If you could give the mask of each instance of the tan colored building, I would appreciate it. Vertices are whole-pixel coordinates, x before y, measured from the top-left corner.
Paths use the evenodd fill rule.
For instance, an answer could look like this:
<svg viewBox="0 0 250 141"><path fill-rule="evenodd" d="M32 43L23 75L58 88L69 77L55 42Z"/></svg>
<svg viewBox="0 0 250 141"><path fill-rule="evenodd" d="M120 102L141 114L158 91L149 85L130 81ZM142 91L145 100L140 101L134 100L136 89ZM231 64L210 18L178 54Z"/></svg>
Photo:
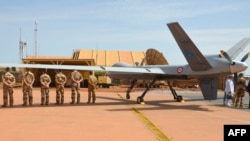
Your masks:
<svg viewBox="0 0 250 141"><path fill-rule="evenodd" d="M25 64L51 64L72 65L78 65L91 66L95 65L100 66L112 66L114 63L119 62L125 62L134 66L136 62L141 62L144 57L145 59L145 53L141 51L125 51L103 50L88 50L80 49L82 50L77 50L73 51L73 55L68 57L62 56L28 56L21 61ZM35 74L36 78L35 85L39 86L39 80L43 70L41 69L32 69L31 71ZM73 67L72 70L63 70L63 73L65 73L68 79L67 84L65 85L70 85L70 75L73 70ZM85 80L82 84L86 86L87 80L89 73L88 71L81 71ZM56 73L56 70L47 70L48 73L51 77L53 81ZM54 85L54 82L52 82L52 85Z"/></svg>

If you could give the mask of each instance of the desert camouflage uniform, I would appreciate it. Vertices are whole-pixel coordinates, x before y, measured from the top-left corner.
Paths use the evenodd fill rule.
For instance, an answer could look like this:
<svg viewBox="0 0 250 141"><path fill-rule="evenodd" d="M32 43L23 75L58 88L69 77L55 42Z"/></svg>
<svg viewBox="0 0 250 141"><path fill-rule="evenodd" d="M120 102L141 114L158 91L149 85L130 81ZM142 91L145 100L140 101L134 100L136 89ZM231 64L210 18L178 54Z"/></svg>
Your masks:
<svg viewBox="0 0 250 141"><path fill-rule="evenodd" d="M246 81L244 77L240 77L237 81L236 91L235 106L236 108L238 105L238 103L240 103L240 107L243 107L243 97L245 96L246 86Z"/></svg>
<svg viewBox="0 0 250 141"><path fill-rule="evenodd" d="M49 101L49 86L51 82L51 79L49 75L45 73L44 73L40 76L41 90L41 105L45 105L44 104L48 105Z"/></svg>
<svg viewBox="0 0 250 141"><path fill-rule="evenodd" d="M83 79L82 74L76 70L72 72L71 75L72 82L71 89L72 93L71 97L72 101L71 104L74 104L75 102L75 95L77 92L77 104L81 103L80 102L80 83Z"/></svg>
<svg viewBox="0 0 250 141"><path fill-rule="evenodd" d="M56 87L56 104L63 104L64 102L64 86L67 81L67 78L61 71L57 73L55 77Z"/></svg>
<svg viewBox="0 0 250 141"><path fill-rule="evenodd" d="M34 74L32 72L28 71L26 72L25 73L23 79L23 106L27 106L27 100L29 100L29 105L32 106L33 102L33 93L32 95L33 84L35 80Z"/></svg>
<svg viewBox="0 0 250 141"><path fill-rule="evenodd" d="M91 71L88 81L88 102L86 103L90 103L91 99L92 96L92 103L95 103L96 99L95 88L96 90L97 79L92 73Z"/></svg>
<svg viewBox="0 0 250 141"><path fill-rule="evenodd" d="M14 76L14 75L7 71L2 77L3 83L3 105L1 106L5 107L8 106L8 95L9 97L9 103L12 108L14 100L13 95L13 85L15 84L16 80Z"/></svg>

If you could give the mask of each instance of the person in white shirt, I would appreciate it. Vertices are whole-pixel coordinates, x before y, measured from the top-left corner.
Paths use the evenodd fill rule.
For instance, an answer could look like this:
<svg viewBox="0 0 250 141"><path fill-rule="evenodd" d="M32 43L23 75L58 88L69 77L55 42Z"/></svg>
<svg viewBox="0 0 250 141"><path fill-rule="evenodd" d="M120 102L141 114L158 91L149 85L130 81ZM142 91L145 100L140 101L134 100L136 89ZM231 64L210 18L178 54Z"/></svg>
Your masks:
<svg viewBox="0 0 250 141"><path fill-rule="evenodd" d="M226 97L225 103L227 106L231 106L233 94L234 92L234 87L233 76L229 75L226 80L225 83L225 91L224 89Z"/></svg>

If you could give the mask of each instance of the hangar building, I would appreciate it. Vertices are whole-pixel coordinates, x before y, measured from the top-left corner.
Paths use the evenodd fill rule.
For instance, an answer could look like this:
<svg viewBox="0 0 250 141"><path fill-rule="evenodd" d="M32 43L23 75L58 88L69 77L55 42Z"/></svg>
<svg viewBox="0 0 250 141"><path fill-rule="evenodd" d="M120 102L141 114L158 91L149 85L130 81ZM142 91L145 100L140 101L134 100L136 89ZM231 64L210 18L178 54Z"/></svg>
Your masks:
<svg viewBox="0 0 250 141"><path fill-rule="evenodd" d="M83 49L79 50L74 50L72 56L67 57L65 56L28 56L21 61L25 64L43 64L72 65L80 65L91 66L95 65L100 66L112 66L114 63L119 62L124 62L128 63L134 66L136 62L141 62L144 57L145 57L145 53L141 51L134 51L102 50L88 50ZM39 86L40 75L41 75L43 70L41 69L34 69L30 70L35 74L35 86ZM71 72L71 70L65 70L64 69L63 74L64 72L68 79L66 85L67 86L71 85L70 75L73 70L73 67ZM54 86L55 85L53 80L57 70L47 70L48 74L51 76L52 82L52 86ZM82 72L84 78L83 85L86 86L87 81L89 73L89 71L81 71L81 74Z"/></svg>

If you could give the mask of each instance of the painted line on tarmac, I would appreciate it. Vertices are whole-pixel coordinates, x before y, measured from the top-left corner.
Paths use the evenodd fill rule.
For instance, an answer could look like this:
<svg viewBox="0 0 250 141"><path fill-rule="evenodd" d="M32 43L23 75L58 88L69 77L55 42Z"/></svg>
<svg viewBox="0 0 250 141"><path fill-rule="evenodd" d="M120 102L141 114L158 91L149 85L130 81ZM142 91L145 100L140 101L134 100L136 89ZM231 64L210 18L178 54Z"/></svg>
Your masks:
<svg viewBox="0 0 250 141"><path fill-rule="evenodd" d="M116 94L122 99L124 99L120 94Z"/></svg>
<svg viewBox="0 0 250 141"><path fill-rule="evenodd" d="M148 128L149 129L150 129L152 133L156 136L158 140L163 141L171 141L171 139L162 132L155 124L142 113L138 110L136 108L132 107L131 109L137 116ZM122 99L124 99L120 94L116 94Z"/></svg>
<svg viewBox="0 0 250 141"><path fill-rule="evenodd" d="M171 139L164 134L156 125L152 122L142 113L135 108L132 108L132 109L136 114L141 121L145 124L158 139L158 140L163 141L171 141Z"/></svg>

